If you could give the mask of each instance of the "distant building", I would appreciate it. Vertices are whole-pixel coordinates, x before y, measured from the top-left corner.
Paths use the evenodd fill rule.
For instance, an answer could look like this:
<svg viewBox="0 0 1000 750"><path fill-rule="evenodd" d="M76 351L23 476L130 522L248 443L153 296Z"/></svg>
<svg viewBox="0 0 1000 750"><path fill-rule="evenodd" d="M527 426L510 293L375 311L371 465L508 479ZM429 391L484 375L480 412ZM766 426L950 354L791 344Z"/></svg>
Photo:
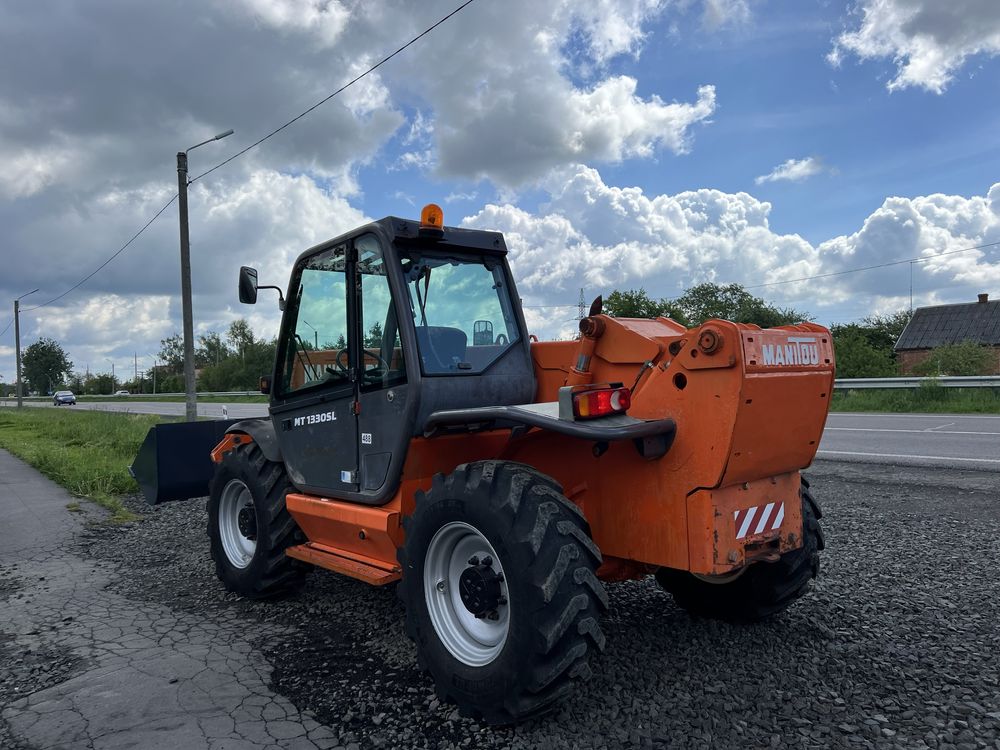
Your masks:
<svg viewBox="0 0 1000 750"><path fill-rule="evenodd" d="M913 368L926 359L933 348L944 345L960 344L965 341L971 341L993 348L994 358L990 374L1000 375L1000 301L990 301L988 294L978 294L978 302L923 307L916 310L894 347L902 374L907 375L913 374Z"/></svg>

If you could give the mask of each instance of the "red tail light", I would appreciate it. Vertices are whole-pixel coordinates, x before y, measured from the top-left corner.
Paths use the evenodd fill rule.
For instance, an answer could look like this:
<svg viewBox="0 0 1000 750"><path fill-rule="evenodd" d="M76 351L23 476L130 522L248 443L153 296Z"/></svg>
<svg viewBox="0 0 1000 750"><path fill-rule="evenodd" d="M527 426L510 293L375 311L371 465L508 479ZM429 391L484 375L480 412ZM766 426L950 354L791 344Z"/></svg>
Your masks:
<svg viewBox="0 0 1000 750"><path fill-rule="evenodd" d="M573 415L575 419L589 419L611 415L625 413L630 406L630 392L628 388L621 387L578 391L572 394Z"/></svg>

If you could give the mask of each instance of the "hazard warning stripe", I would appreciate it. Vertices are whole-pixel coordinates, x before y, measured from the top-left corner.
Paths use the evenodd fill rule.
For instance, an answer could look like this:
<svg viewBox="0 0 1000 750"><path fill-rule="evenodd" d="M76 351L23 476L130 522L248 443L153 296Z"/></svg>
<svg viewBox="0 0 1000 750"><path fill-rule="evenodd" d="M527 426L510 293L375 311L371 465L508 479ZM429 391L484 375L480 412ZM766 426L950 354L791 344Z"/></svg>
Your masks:
<svg viewBox="0 0 1000 750"><path fill-rule="evenodd" d="M755 535L779 529L784 518L784 503L776 504L772 502L762 506L753 506L749 508L734 511L734 516L737 539L742 539L749 535Z"/></svg>

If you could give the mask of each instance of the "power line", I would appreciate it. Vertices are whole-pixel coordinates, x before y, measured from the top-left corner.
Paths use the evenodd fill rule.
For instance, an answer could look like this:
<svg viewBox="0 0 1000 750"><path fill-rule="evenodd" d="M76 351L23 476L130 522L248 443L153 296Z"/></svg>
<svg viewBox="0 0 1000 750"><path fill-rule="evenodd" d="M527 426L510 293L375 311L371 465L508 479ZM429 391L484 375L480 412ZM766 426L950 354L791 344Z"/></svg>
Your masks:
<svg viewBox="0 0 1000 750"><path fill-rule="evenodd" d="M1000 245L1000 241L939 253L929 256L920 256L868 266L805 277L772 282L743 287L747 290L762 288L798 282L825 278L898 265L915 262L923 262L944 256L992 247Z"/></svg>
<svg viewBox="0 0 1000 750"><path fill-rule="evenodd" d="M341 93L377 69L460 12L476 0L468 0L403 45L317 103L252 144L190 180L189 185L241 156L272 137ZM72 292L99 272L126 249L177 199L178 195L174 194L172 198L126 243L92 272L61 294L41 304L21 310L25 312L39 309L55 302ZM0 336L11 326L9 323Z"/></svg>
<svg viewBox="0 0 1000 750"><path fill-rule="evenodd" d="M467 0L465 2L403 45L345 84L301 113L258 140L209 169L190 180L192 183L222 167L246 153L307 115L362 79L411 46L474 2L476 0Z"/></svg>
<svg viewBox="0 0 1000 750"><path fill-rule="evenodd" d="M92 272L61 294L45 302L35 306L23 309L21 312L27 312L44 307L64 297L90 279L128 248L177 198L178 194L174 194L165 205L117 251L106 260Z"/></svg>
<svg viewBox="0 0 1000 750"><path fill-rule="evenodd" d="M10 328L14 321L14 320L13 316L9 321L8 323L2 331L0 331L0 336L3 336Z"/></svg>

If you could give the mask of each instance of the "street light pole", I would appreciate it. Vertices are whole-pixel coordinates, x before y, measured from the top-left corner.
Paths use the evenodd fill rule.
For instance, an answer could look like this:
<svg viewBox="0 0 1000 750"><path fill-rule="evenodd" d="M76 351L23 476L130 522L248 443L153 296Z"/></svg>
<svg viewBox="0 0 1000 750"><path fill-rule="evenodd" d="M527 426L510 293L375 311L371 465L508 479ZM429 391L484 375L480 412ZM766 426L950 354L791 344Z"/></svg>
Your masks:
<svg viewBox="0 0 1000 750"><path fill-rule="evenodd" d="M318 351L319 347L318 346L318 330L313 326L303 319L302 322L309 327L314 331L314 348Z"/></svg>
<svg viewBox="0 0 1000 750"><path fill-rule="evenodd" d="M22 295L14 300L15 339L16 351L16 382L17 408L23 408L23 402L21 372L21 354L20 343L19 320L19 300L40 290L36 289Z"/></svg>
<svg viewBox="0 0 1000 750"><path fill-rule="evenodd" d="M188 185L188 166L187 153L195 148L231 135L234 131L229 130L177 153L177 164L179 199L181 281L183 328L186 420L192 422L197 420L197 405L193 334L193 324L192 301L187 189Z"/></svg>

